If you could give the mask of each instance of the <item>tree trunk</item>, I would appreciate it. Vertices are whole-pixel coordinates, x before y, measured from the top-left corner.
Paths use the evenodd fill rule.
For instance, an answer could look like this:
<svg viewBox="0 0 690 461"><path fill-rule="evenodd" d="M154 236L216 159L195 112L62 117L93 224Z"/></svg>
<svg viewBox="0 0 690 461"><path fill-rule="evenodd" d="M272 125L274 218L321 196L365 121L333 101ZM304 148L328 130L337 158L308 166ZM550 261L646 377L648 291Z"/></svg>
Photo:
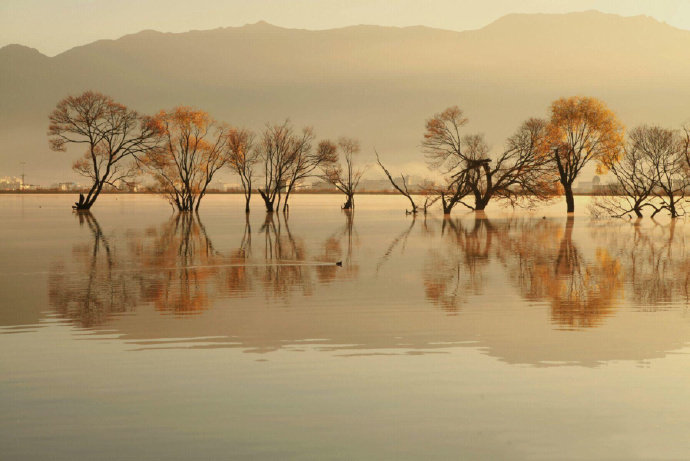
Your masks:
<svg viewBox="0 0 690 461"><path fill-rule="evenodd" d="M490 196L486 195L488 196L476 198L478 197L476 195L475 200L475 211L484 211L489 202L490 198Z"/></svg>
<svg viewBox="0 0 690 461"><path fill-rule="evenodd" d="M572 188L571 184L563 184L566 198L567 209L567 213L573 213L575 208L574 199Z"/></svg>
<svg viewBox="0 0 690 461"><path fill-rule="evenodd" d="M353 195L348 195L347 198L347 200L343 206L342 209L344 209L348 210L353 208L354 204Z"/></svg>
<svg viewBox="0 0 690 461"><path fill-rule="evenodd" d="M259 192L261 196L265 203L266 211L271 214L274 210L274 200L276 199L270 199L269 195L263 191L259 189Z"/></svg>
<svg viewBox="0 0 690 461"><path fill-rule="evenodd" d="M250 196L245 196L245 213L249 213L250 211Z"/></svg>

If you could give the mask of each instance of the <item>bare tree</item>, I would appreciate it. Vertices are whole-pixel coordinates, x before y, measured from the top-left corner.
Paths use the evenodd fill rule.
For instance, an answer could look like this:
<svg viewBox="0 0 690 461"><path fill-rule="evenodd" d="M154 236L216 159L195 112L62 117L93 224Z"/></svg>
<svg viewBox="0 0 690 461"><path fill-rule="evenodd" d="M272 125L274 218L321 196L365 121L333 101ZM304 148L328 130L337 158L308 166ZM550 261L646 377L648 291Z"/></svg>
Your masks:
<svg viewBox="0 0 690 461"><path fill-rule="evenodd" d="M411 205L411 209L406 211L407 214L412 214L416 215L419 207L412 197L408 187L407 180L404 174L400 175L401 179L400 183L396 182L387 168L383 164L380 159L378 152L375 150L376 157L377 163L384 173L393 187L402 195L408 199Z"/></svg>
<svg viewBox="0 0 690 461"><path fill-rule="evenodd" d="M251 131L244 129L231 129L227 135L226 150L228 158L228 163L231 168L239 177L241 181L245 198L245 212L250 213L250 204L255 166L259 160L259 151L254 148L254 135Z"/></svg>
<svg viewBox="0 0 690 461"><path fill-rule="evenodd" d="M228 128L213 121L206 112L185 107L178 107L169 112L162 111L153 118L152 122L162 141L162 148L149 152L145 159L145 163L171 203L180 211L198 210L202 199L216 172L226 165L229 159L225 152L226 134Z"/></svg>
<svg viewBox="0 0 690 461"><path fill-rule="evenodd" d="M612 217L621 217L632 214L642 219L644 207L654 207L650 202L659 186L657 154L650 155L650 150L644 147L649 133L649 127L642 126L636 128L630 133L621 158L617 159L604 160L605 166L616 179L616 183L608 187L606 195L595 198L590 207L591 213L596 216L606 215Z"/></svg>
<svg viewBox="0 0 690 461"><path fill-rule="evenodd" d="M266 207L267 212L272 212L279 207L283 190L287 192L288 197L295 186L297 181L313 171L312 160L308 159L314 137L311 128L304 128L300 134L296 134L290 123L287 119L283 124L275 125L267 125L262 135L258 146L260 158L264 165L264 187L258 189Z"/></svg>
<svg viewBox="0 0 690 461"><path fill-rule="evenodd" d="M531 119L523 123L515 134L509 138L505 150L495 158L491 157L489 147L482 134L461 135L461 130L469 121L457 106L451 107L427 120L422 147L430 165L451 176L447 189L453 193L446 193L450 198L447 202L442 195L442 204L445 200L444 213L448 214L455 203L462 203L475 210L484 210L492 198L508 200L513 206L525 202L530 205L538 201L547 200L554 192L552 181L546 180L548 160L543 154L543 147L546 137L546 122L536 119ZM474 206L467 205L460 200L468 193L467 188L474 197Z"/></svg>
<svg viewBox="0 0 690 461"><path fill-rule="evenodd" d="M327 142L320 142L316 150L312 150L312 142L315 137L311 128L305 128L300 135L294 137L292 153L290 156L286 185L286 193L283 208L283 212L288 210L288 201L290 194L301 181L314 174L316 169L325 164L332 164L336 159L336 155L331 143Z"/></svg>
<svg viewBox="0 0 690 461"><path fill-rule="evenodd" d="M73 169L78 173L90 179L93 183L85 197L82 193L73 208L79 210L89 210L106 184L117 188L122 183L129 183L136 173L134 165L124 165L127 159L137 159L157 146L157 137L147 118L106 96L95 91L88 91L78 96L70 96L60 101L49 117L50 123L48 133L51 150L65 151L68 144L83 144L87 147L84 156L73 163Z"/></svg>
<svg viewBox="0 0 690 461"><path fill-rule="evenodd" d="M664 210L668 211L672 219L684 214L684 204L687 190L690 186L690 179L688 175L688 153L690 146L690 141L686 132L683 136L679 131L667 129L655 126L644 126L639 129L637 144L642 152L650 157L657 175L658 199L660 203L653 201L648 202L653 211L652 217Z"/></svg>
<svg viewBox="0 0 690 461"><path fill-rule="evenodd" d="M354 159L354 155L360 152L360 146L358 140L351 138L341 137L338 141L338 149L342 155L343 165L337 162L330 162L324 167L322 176L323 180L331 184L341 192L346 195L346 201L342 208L346 210L354 208L354 196L365 169L359 169L355 168Z"/></svg>

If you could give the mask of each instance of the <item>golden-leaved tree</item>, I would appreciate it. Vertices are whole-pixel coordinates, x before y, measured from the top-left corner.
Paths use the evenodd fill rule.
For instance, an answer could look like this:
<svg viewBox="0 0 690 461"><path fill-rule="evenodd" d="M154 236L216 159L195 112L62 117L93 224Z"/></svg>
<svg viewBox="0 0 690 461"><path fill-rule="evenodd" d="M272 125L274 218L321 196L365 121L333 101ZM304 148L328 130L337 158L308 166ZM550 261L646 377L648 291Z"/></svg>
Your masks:
<svg viewBox="0 0 690 461"><path fill-rule="evenodd" d="M206 112L186 107L177 107L170 111L161 111L151 119L150 124L161 140L161 148L148 152L144 162L171 203L180 211L197 211L210 183L216 173L228 163L228 156L225 150L227 127L214 121Z"/></svg>
<svg viewBox="0 0 690 461"><path fill-rule="evenodd" d="M568 214L574 212L574 200L572 188L574 181L585 166L592 161L597 162L597 172L604 172L607 166L618 161L623 151L624 129L614 113L599 99L588 97L570 97L556 100L552 103L550 118L547 128L547 140L544 155L550 157L557 171L558 179L565 193Z"/></svg>

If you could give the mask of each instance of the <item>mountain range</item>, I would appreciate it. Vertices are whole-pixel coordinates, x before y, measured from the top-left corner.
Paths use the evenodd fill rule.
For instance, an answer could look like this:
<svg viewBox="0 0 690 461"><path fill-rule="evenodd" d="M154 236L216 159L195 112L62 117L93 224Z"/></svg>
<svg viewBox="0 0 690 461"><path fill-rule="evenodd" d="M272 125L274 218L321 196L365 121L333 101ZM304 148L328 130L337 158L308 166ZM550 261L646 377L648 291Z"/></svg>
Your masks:
<svg viewBox="0 0 690 461"><path fill-rule="evenodd" d="M49 150L46 135L48 114L61 98L92 88L146 114L183 104L206 110L217 119L258 130L266 124L290 118L296 126L312 125L319 138L356 137L362 142L361 162L372 162L374 147L393 169L404 168L418 175L424 168L419 146L426 118L450 105L460 105L470 120L466 131L484 133L494 149L501 149L505 139L526 117L547 115L549 103L560 96L583 95L602 98L628 128L644 122L676 127L690 119L690 31L678 29L644 16L624 17L592 11L566 14L516 14L503 17L481 29L459 32L418 26L401 28L361 25L329 30L288 29L261 22L250 25L181 33L164 33L148 30L113 40L103 40L73 48L51 58L22 45L8 45L0 49L0 176L20 174L20 162L26 162L27 182L43 184L74 179L70 163L80 152L56 153Z"/></svg>

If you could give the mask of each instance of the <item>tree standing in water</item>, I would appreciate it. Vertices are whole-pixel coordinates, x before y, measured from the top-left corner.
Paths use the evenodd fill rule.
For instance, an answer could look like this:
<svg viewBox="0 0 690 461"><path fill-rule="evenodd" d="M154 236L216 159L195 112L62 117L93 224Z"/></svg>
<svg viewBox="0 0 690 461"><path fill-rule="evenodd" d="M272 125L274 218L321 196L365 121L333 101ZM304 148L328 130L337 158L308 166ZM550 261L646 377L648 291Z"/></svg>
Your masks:
<svg viewBox="0 0 690 461"><path fill-rule="evenodd" d="M459 203L478 211L484 210L492 198L507 200L513 206L523 202L530 206L539 201L548 200L553 193L550 181L545 179L548 175L548 159L544 156L540 147L544 142L546 131L546 123L538 119L529 119L521 125L515 134L508 139L505 149L499 154L491 155L489 147L482 134L462 134L463 127L469 122L462 110L455 105L427 119L422 147L429 165L447 176L446 186L438 189L445 214L449 214L454 206ZM473 206L463 202L464 196L474 196Z"/></svg>
<svg viewBox="0 0 690 461"><path fill-rule="evenodd" d="M152 119L151 124L161 139L161 147L148 153L144 162L172 204L180 211L197 211L210 183L216 172L228 163L228 157L225 152L227 126L216 124L206 112L186 107L177 107L170 111L161 111Z"/></svg>
<svg viewBox="0 0 690 461"><path fill-rule="evenodd" d="M341 137L338 141L338 149L342 155L344 165L338 162L339 153L334 147L329 147L328 144L320 145L318 149L329 150L335 154L332 160L323 170L322 179L331 184L342 193L346 195L346 201L342 208L348 210L354 208L354 195L365 170L355 168L354 155L360 152L360 146L358 140L351 138Z"/></svg>
<svg viewBox="0 0 690 461"><path fill-rule="evenodd" d="M296 134L290 123L288 119L281 124L267 125L262 134L258 147L260 159L264 168L264 187L258 189L266 207L266 211L270 213L279 207L283 191L293 188L295 184L288 184L294 176L295 171L294 167L296 160L303 157L305 149L311 149L311 142L313 138L313 134L310 128L304 128L301 134Z"/></svg>
<svg viewBox="0 0 690 461"><path fill-rule="evenodd" d="M564 190L568 213L574 212L574 198L572 188L574 181L585 166L592 161L597 162L597 172L606 171L606 166L618 161L623 150L624 129L614 113L600 100L588 97L570 97L556 100L551 104L551 116L547 128L547 142L544 147L549 151L542 154L550 157L557 171L558 179Z"/></svg>
<svg viewBox="0 0 690 461"><path fill-rule="evenodd" d="M122 183L128 184L136 174L135 164L126 160L133 159L135 163L143 155L156 148L158 139L147 117L142 117L138 113L115 101L110 97L94 91L87 91L78 96L69 96L59 102L49 117L50 123L48 132L50 148L55 151L65 151L68 144L82 144L86 146L86 152L82 158L74 162L73 169L79 174L92 180L92 185L86 195L80 194L80 198L73 208L83 211L90 210L105 185L117 187Z"/></svg>
<svg viewBox="0 0 690 461"><path fill-rule="evenodd" d="M226 146L229 166L239 177L241 181L245 198L245 212L250 213L250 204L254 172L254 168L259 159L258 151L253 147L254 134L248 130L244 129L231 129L228 133Z"/></svg>

